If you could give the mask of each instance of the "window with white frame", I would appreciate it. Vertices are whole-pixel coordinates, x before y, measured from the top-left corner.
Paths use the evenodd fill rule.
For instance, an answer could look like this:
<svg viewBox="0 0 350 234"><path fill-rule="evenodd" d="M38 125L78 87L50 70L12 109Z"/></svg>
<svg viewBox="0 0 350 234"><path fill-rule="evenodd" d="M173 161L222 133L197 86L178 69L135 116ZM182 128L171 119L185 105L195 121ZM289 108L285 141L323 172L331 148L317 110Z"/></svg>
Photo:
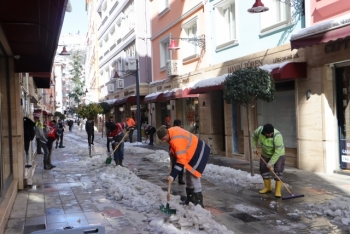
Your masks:
<svg viewBox="0 0 350 234"><path fill-rule="evenodd" d="M162 13L165 9L169 8L169 0L158 0L158 14Z"/></svg>
<svg viewBox="0 0 350 234"><path fill-rule="evenodd" d="M125 16L125 28L127 29L127 33L128 32L133 29L135 25L135 21L134 6L134 2L131 2L125 9L123 12L123 13Z"/></svg>
<svg viewBox="0 0 350 234"><path fill-rule="evenodd" d="M170 37L168 36L160 40L160 67L161 69L165 68L167 61L171 59L170 56L170 51L168 50Z"/></svg>
<svg viewBox="0 0 350 234"><path fill-rule="evenodd" d="M219 47L224 45L225 46L230 46L228 45L233 44L237 41L236 28L236 24L235 1L233 0L226 1L228 0L221 2L220 3L220 4L214 6L216 9L216 25L220 25L220 27L216 27L217 33L215 34L220 35L216 38L217 40L217 46Z"/></svg>
<svg viewBox="0 0 350 234"><path fill-rule="evenodd" d="M123 62L122 58L118 58L117 61L116 67L118 75L121 76L123 75L123 69L122 60Z"/></svg>
<svg viewBox="0 0 350 234"><path fill-rule="evenodd" d="M193 38L197 36L197 17L193 19L181 26L185 35L184 37L187 38ZM193 56L197 54L197 46L190 42L186 42L188 41L182 43L184 48L185 49L181 51L183 54L183 58L185 59L189 57Z"/></svg>
<svg viewBox="0 0 350 234"><path fill-rule="evenodd" d="M136 46L134 42L133 44L132 44L125 48L125 50L124 50L127 57L131 57L136 58Z"/></svg>
<svg viewBox="0 0 350 234"><path fill-rule="evenodd" d="M269 7L269 11L260 14L261 24L261 32L265 32L281 26L288 25L291 21L291 11L290 7L286 4L277 0L264 0L264 4Z"/></svg>

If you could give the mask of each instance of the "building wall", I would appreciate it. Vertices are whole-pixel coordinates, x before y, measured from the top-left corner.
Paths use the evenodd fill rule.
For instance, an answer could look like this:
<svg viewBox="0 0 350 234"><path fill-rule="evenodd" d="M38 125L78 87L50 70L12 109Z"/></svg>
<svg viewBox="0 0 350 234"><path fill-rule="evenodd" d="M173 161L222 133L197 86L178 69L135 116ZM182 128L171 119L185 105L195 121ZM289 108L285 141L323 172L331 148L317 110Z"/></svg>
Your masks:
<svg viewBox="0 0 350 234"><path fill-rule="evenodd" d="M314 24L327 20L341 16L350 13L350 1L346 0L321 0L323 1L315 0L311 0L310 3L310 7L309 12L305 15L311 17L310 21L311 25Z"/></svg>

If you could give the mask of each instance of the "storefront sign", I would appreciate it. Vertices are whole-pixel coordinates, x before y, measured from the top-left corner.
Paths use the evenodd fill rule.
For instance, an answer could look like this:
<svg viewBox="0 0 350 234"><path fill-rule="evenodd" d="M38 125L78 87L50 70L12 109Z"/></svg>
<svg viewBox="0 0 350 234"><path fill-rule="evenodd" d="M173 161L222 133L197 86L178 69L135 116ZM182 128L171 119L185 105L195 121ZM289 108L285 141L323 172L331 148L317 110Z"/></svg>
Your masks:
<svg viewBox="0 0 350 234"><path fill-rule="evenodd" d="M157 91L158 91L162 90L162 86L157 86Z"/></svg>
<svg viewBox="0 0 350 234"><path fill-rule="evenodd" d="M273 59L273 63L280 63L286 61L294 59L292 58L297 58L299 57L298 53L294 54L294 55L292 54L288 56L280 57L276 57L278 58Z"/></svg>
<svg viewBox="0 0 350 234"><path fill-rule="evenodd" d="M342 49L347 49L348 47L349 41L350 43L350 38L347 39L339 40L326 43L325 47L325 51L326 55L327 53L336 52Z"/></svg>
<svg viewBox="0 0 350 234"><path fill-rule="evenodd" d="M164 89L168 89L171 88L171 85L166 85L168 86L164 86Z"/></svg>
<svg viewBox="0 0 350 234"><path fill-rule="evenodd" d="M346 169L350 168L350 140L342 139L341 138L340 143L341 156L340 158L341 164L341 168Z"/></svg>
<svg viewBox="0 0 350 234"><path fill-rule="evenodd" d="M244 68L253 67L258 67L263 65L262 60L254 60L252 61L248 61L243 63L237 64L233 66L228 68L228 72L231 73Z"/></svg>

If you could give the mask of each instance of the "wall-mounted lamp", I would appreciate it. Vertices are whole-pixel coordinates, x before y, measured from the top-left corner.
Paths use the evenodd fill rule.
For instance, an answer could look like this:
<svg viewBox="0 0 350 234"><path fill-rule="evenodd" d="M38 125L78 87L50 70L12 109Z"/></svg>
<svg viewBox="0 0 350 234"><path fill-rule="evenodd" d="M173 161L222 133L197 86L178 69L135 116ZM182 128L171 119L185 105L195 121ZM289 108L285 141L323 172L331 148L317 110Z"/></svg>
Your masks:
<svg viewBox="0 0 350 234"><path fill-rule="evenodd" d="M168 48L168 50L176 50L181 48L177 46L174 39L178 39L183 40L195 45L196 46L201 47L199 48L205 49L205 35L199 35L198 37L188 38L171 38L170 44Z"/></svg>
<svg viewBox="0 0 350 234"><path fill-rule="evenodd" d="M124 111L124 108L123 107L119 107L119 111L122 112Z"/></svg>
<svg viewBox="0 0 350 234"><path fill-rule="evenodd" d="M110 113L113 114L114 114L114 108L111 108Z"/></svg>
<svg viewBox="0 0 350 234"><path fill-rule="evenodd" d="M172 110L174 110L174 105L172 105Z"/></svg>
<svg viewBox="0 0 350 234"><path fill-rule="evenodd" d="M202 106L205 106L205 102L201 103L204 105Z"/></svg>
<svg viewBox="0 0 350 234"><path fill-rule="evenodd" d="M58 55L64 55L65 56L66 55L70 55L70 53L66 50L66 46L63 46L62 52Z"/></svg>
<svg viewBox="0 0 350 234"><path fill-rule="evenodd" d="M259 13L264 12L269 10L269 8L264 6L264 5L261 0L256 0L252 7L253 8L248 9L248 12L253 13Z"/></svg>
<svg viewBox="0 0 350 234"><path fill-rule="evenodd" d="M307 90L306 93L306 98L307 100L310 99L311 95L311 91L309 90Z"/></svg>

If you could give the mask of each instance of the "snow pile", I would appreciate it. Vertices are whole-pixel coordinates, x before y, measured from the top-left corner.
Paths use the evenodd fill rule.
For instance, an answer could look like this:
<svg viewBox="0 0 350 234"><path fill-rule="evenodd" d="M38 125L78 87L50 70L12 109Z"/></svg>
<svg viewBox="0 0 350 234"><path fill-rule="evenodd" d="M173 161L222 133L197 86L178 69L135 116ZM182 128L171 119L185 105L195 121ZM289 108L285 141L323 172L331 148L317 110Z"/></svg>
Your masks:
<svg viewBox="0 0 350 234"><path fill-rule="evenodd" d="M323 204L317 205L314 207L320 212L312 212L319 215L320 213L326 216L331 217L332 217L334 222L341 223L345 225L349 225L350 223L350 198L348 197L340 196L335 199Z"/></svg>

